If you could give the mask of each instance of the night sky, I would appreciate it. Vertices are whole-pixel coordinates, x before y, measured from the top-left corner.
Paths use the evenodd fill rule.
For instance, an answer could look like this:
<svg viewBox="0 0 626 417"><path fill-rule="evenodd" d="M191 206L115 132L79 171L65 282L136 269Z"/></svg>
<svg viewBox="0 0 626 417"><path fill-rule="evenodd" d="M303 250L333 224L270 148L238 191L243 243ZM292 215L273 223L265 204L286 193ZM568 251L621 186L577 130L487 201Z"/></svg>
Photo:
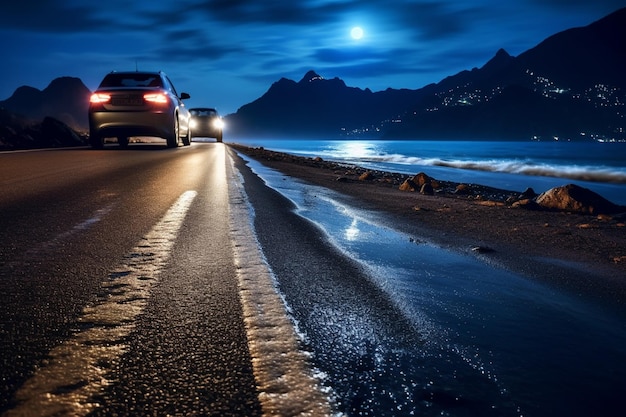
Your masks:
<svg viewBox="0 0 626 417"><path fill-rule="evenodd" d="M626 0L477 0L455 1L415 0L174 0L170 1L140 0L57 0L7 0L0 5L0 39L3 55L0 83L0 101L9 97L22 84L43 90L55 77L68 76L80 78L90 90L95 89L105 74L113 70L163 70L170 76L178 91L192 94L187 106L215 106L223 114L235 112L239 107L258 98L276 81L283 77L298 81L311 68L326 78L340 77L350 86L379 91L390 87L417 89L463 70L484 65L501 48L515 56L536 45L547 37L565 29L587 25L626 5ZM362 28L362 37L356 40L351 34L354 27Z"/></svg>

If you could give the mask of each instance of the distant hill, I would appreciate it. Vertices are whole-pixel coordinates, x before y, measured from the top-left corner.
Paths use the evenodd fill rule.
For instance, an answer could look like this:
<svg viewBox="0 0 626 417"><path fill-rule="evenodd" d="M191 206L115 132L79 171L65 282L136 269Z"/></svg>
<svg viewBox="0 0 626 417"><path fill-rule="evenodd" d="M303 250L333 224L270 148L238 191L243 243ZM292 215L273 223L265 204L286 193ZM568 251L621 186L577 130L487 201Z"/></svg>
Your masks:
<svg viewBox="0 0 626 417"><path fill-rule="evenodd" d="M429 139L486 139L541 140L568 139L575 140L625 138L624 104L626 96L626 7L585 27L566 30L548 38L535 47L514 58L501 48L483 67L462 72L417 90L389 90L378 92L349 87L339 78L325 79L311 70L298 83L284 78L273 84L262 97L241 107L235 114L227 116L229 133L236 136L343 137L363 137Z"/></svg>
<svg viewBox="0 0 626 417"><path fill-rule="evenodd" d="M35 88L26 86L18 87L10 98L0 102L0 107L33 122L40 122L46 117L52 117L61 121L75 129L88 130L88 119L87 114L89 102L90 91L79 78L69 77L61 77L54 80L42 91Z"/></svg>

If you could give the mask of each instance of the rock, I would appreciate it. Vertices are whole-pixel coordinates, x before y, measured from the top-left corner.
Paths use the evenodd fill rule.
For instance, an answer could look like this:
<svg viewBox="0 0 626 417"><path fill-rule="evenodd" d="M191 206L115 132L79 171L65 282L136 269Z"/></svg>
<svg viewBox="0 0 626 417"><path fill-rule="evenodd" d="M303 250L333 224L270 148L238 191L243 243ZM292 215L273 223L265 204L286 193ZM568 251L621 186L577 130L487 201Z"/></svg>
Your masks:
<svg viewBox="0 0 626 417"><path fill-rule="evenodd" d="M534 200L530 199L524 199L513 202L510 207L517 208L523 208L529 210L541 210L541 208Z"/></svg>
<svg viewBox="0 0 626 417"><path fill-rule="evenodd" d="M421 186L420 193L424 195L434 195L434 191L433 187L430 183L426 183Z"/></svg>
<svg viewBox="0 0 626 417"><path fill-rule="evenodd" d="M440 186L438 182L424 173L420 172L411 178L407 179L400 185L399 190L404 191L408 191L412 192L420 190L420 193L428 195L434 195L434 189Z"/></svg>
<svg viewBox="0 0 626 417"><path fill-rule="evenodd" d="M456 187L455 192L456 194L460 194L464 195L469 194L470 188L467 184L460 184Z"/></svg>
<svg viewBox="0 0 626 417"><path fill-rule="evenodd" d="M615 213L621 210L620 207L605 199L596 193L586 188L573 184L553 188L543 193L536 198L536 203L543 208L551 210L559 210L577 213L598 215L596 214L608 214Z"/></svg>
<svg viewBox="0 0 626 417"><path fill-rule="evenodd" d="M509 205L513 205L519 201L520 201L519 197L513 196L509 196L505 201L505 203Z"/></svg>
<svg viewBox="0 0 626 417"><path fill-rule="evenodd" d="M362 181L370 180L374 179L374 176L371 171L366 171L359 176L359 180Z"/></svg>
<svg viewBox="0 0 626 417"><path fill-rule="evenodd" d="M418 186L414 183L412 179L406 179L399 187L400 192L401 191L405 191L412 192L416 191L417 187Z"/></svg>
<svg viewBox="0 0 626 417"><path fill-rule="evenodd" d="M477 201L476 205L477 204L482 206L491 207L501 207L505 206L506 203L501 201L488 200L484 200L482 201Z"/></svg>
<svg viewBox="0 0 626 417"><path fill-rule="evenodd" d="M520 200L536 198L537 194L533 189L533 188L528 187L524 192L520 194L518 198Z"/></svg>
<svg viewBox="0 0 626 417"><path fill-rule="evenodd" d="M420 172L413 177L412 180L417 186L416 189L421 189L422 186L426 184L430 184L432 182L432 178L430 177L426 174L422 172Z"/></svg>

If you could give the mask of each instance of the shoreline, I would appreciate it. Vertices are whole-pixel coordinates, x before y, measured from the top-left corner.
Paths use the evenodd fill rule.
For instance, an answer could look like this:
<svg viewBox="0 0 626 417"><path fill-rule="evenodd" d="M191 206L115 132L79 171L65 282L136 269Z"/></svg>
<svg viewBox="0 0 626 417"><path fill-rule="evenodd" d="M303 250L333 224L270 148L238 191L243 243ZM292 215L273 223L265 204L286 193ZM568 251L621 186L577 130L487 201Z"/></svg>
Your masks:
<svg viewBox="0 0 626 417"><path fill-rule="evenodd" d="M482 257L488 262L521 274L567 290L578 296L588 296L619 305L626 305L626 218L625 214L611 215L591 215L531 209L513 205L509 202L520 200L520 192L506 190L474 184L464 184L459 188L459 183L437 180L437 190L432 195L422 194L418 191L400 191L400 186L413 175L368 170L359 166L327 161L318 158L304 157L233 143L227 143L232 149L288 176L330 189L358 202L361 207L381 213L381 222L407 234L426 239L444 247Z"/></svg>

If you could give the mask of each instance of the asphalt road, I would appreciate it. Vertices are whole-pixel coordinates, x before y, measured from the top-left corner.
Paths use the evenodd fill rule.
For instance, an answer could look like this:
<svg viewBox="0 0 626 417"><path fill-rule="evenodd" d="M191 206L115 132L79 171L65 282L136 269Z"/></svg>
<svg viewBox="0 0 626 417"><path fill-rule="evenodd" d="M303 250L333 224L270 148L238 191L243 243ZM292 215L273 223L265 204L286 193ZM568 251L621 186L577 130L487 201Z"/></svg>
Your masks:
<svg viewBox="0 0 626 417"><path fill-rule="evenodd" d="M99 149L69 149L0 153L0 416L176 416L199 415L239 416L412 415L519 415L520 410L498 383L466 357L438 326L410 315L355 257L329 242L328 232L295 212L292 202L264 184L226 144L203 142L170 150L161 143ZM442 305L444 321L451 319L446 304ZM306 198L318 199L317 191L309 189ZM471 348L476 336L468 330ZM436 311L442 300L432 299ZM462 314L461 329L468 324Z"/></svg>
<svg viewBox="0 0 626 417"><path fill-rule="evenodd" d="M215 143L195 143L190 147L167 149L164 144L131 146L126 151L113 148L48 150L0 154L0 415L262 415L261 403L253 369L238 283L241 277L232 239L231 215L233 169L226 145Z"/></svg>
<svg viewBox="0 0 626 417"><path fill-rule="evenodd" d="M63 149L0 153L0 416L198 415L243 416L268 415L333 415L333 408L346 411L370 410L365 398L382 396L386 407L394 411L398 404L384 395L387 386L402 378L402 368L377 385L365 381L378 369L379 348L369 342L384 341L385 349L408 351L402 358L412 362L411 352L423 343L414 326L388 295L369 280L362 266L332 245L320 228L294 213L289 201L265 185L226 144L198 143L171 150L160 144L133 144L126 149ZM290 315L286 314L284 302L288 302Z"/></svg>

